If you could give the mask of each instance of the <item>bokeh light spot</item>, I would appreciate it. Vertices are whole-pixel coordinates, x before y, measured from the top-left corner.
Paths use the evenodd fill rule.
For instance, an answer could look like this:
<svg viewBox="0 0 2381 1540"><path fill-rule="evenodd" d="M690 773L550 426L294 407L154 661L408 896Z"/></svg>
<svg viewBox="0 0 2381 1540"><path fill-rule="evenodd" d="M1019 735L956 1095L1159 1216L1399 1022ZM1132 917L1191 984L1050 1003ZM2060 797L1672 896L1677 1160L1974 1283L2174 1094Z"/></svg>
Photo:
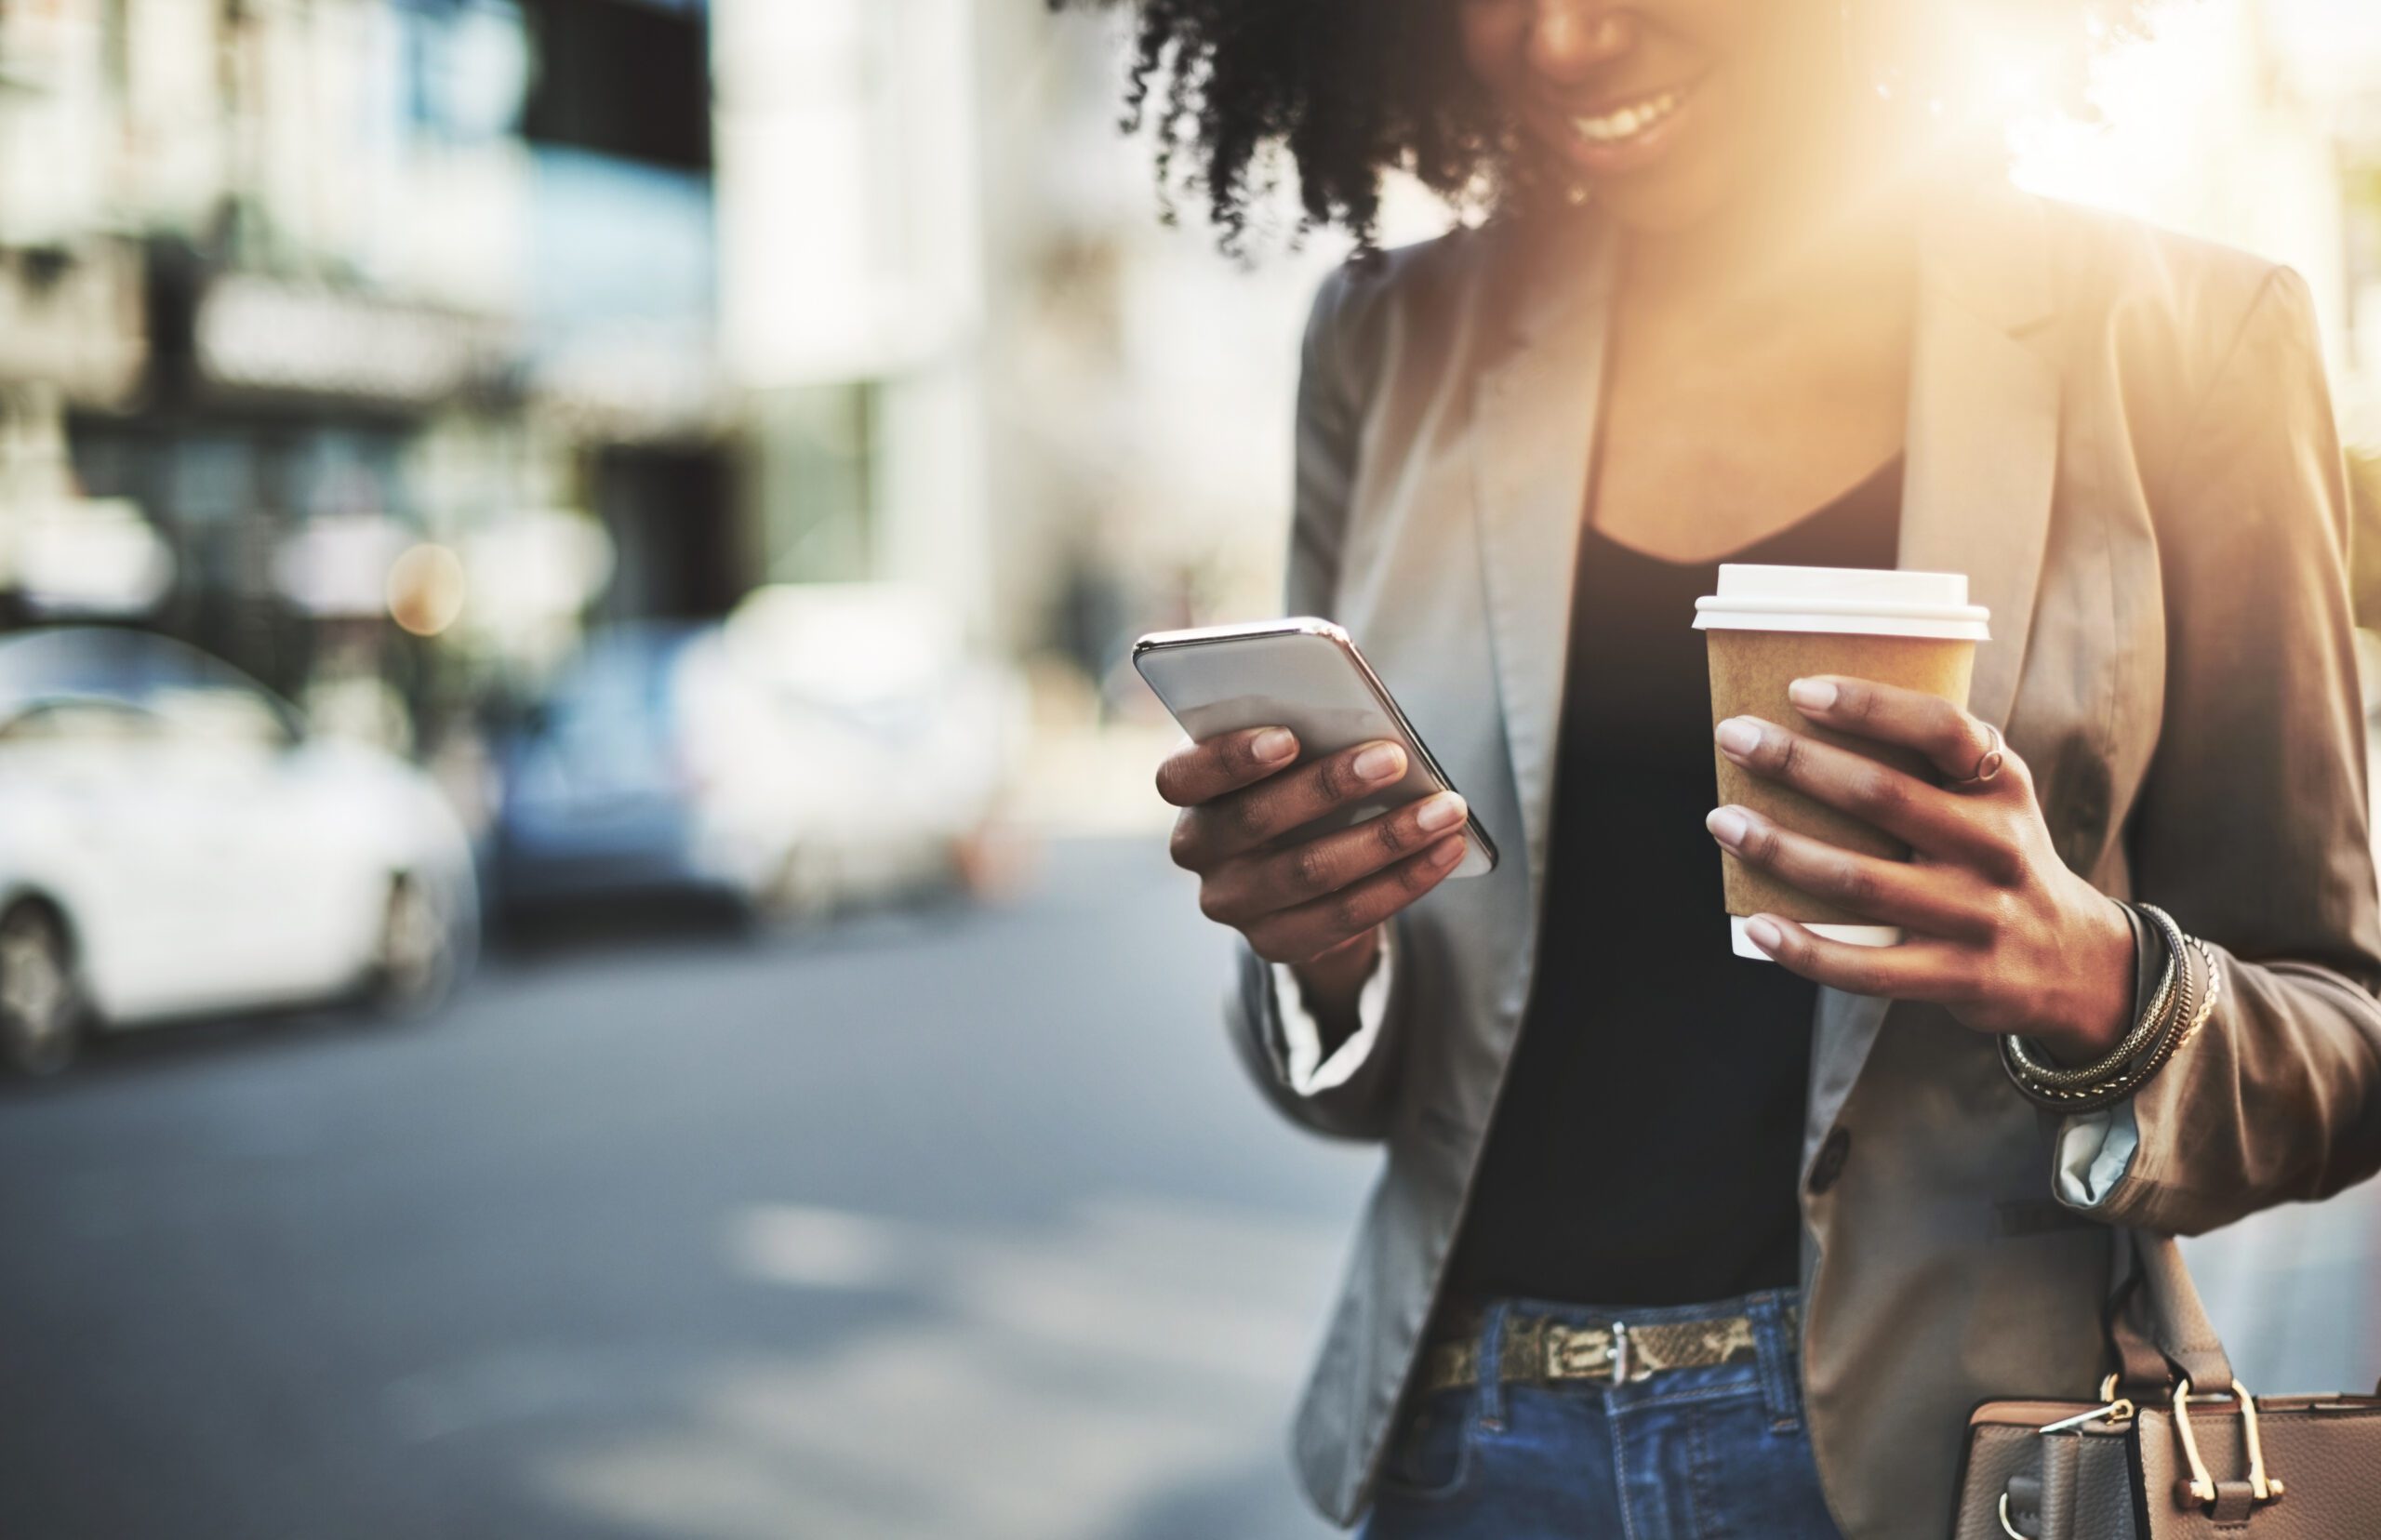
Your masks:
<svg viewBox="0 0 2381 1540"><path fill-rule="evenodd" d="M415 636L435 636L449 628L462 612L466 585L463 564L455 552L442 545L425 543L411 547L397 557L390 568L387 585L389 613L399 626Z"/></svg>

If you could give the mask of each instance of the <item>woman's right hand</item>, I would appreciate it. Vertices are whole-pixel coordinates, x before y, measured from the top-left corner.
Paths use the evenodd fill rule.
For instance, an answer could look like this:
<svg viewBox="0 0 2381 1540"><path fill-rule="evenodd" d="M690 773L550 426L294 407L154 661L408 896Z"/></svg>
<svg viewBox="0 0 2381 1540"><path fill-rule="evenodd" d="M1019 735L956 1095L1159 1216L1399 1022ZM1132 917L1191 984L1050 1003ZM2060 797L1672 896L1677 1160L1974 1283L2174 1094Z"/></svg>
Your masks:
<svg viewBox="0 0 2381 1540"><path fill-rule="evenodd" d="M1257 726L1180 746L1161 763L1155 779L1162 798L1180 809L1169 847L1174 862L1200 877L1200 905L1208 918L1239 930L1260 959L1295 965L1309 1004L1319 1016L1350 1012L1378 951L1380 925L1451 873L1464 851L1465 803L1454 791L1439 791L1351 826L1301 839L1293 837L1314 819L1395 783L1406 773L1406 751L1391 741L1368 742L1299 765L1297 738L1285 728Z"/></svg>

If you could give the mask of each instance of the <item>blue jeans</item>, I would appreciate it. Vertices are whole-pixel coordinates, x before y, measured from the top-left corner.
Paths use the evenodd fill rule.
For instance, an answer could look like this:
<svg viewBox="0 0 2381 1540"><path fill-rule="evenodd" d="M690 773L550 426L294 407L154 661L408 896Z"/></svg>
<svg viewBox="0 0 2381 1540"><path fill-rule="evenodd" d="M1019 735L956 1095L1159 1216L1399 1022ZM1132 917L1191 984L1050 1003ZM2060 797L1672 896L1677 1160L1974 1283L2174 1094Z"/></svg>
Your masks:
<svg viewBox="0 0 2381 1540"><path fill-rule="evenodd" d="M1521 1300L1490 1303L1481 1338L1482 1384L1440 1390L1412 1407L1397 1432L1363 1535L1367 1540L1708 1540L1739 1536L1773 1540L1842 1540L1825 1506L1802 1416L1795 1337L1784 1317L1795 1295L1782 1290L1709 1305L1622 1311ZM1666 1370L1618 1388L1581 1382L1497 1384L1495 1372L1503 1320L1513 1311L1584 1325L1623 1319L1632 1326L1744 1315L1753 1321L1757 1359L1718 1366Z"/></svg>

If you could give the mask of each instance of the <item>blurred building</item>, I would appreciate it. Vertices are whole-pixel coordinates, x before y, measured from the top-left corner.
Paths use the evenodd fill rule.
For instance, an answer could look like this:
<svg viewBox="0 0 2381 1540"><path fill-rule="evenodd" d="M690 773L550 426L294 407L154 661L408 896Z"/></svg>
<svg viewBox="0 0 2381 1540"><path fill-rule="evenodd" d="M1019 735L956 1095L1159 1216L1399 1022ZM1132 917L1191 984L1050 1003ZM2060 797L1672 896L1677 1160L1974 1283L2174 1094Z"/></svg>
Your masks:
<svg viewBox="0 0 2381 1540"><path fill-rule="evenodd" d="M1138 629L1270 609L1286 498L1297 344L1307 297L1345 242L1260 229L1247 262L1222 260L1194 203L1161 225L1146 145L1117 134L1127 23L1118 15L957 0L0 0L0 626L90 613L139 618L225 655L349 728L402 745L542 674L592 619L717 617L760 582L889 578L924 590L981 648L1048 658L1084 704L1137 697L1117 664ZM2150 46L2103 72L2104 124L2033 123L2016 136L2028 181L2289 259L2315 285L2353 439L2381 434L2381 14L2363 0L2176 0ZM1445 216L1394 187L1386 239L1431 233Z"/></svg>
<svg viewBox="0 0 2381 1540"><path fill-rule="evenodd" d="M748 504L768 577L781 580L892 578L925 583L980 630L988 608L979 576L992 540L983 471L986 441L982 323L987 285L974 56L980 7L964 0L721 0L715 7L714 77L721 164L721 305L723 365L743 398L751 431Z"/></svg>
<svg viewBox="0 0 2381 1540"><path fill-rule="evenodd" d="M138 617L232 658L348 728L403 744L437 708L563 646L586 604L634 614L719 614L745 585L712 349L714 273L706 23L700 5L612 0L12 0L0 7L0 596L12 620L93 614ZM400 561L419 545L445 559Z"/></svg>
<svg viewBox="0 0 2381 1540"><path fill-rule="evenodd" d="M772 577L795 579L863 576L920 583L938 594L982 641L1016 654L1049 650L1097 676L1136 630L1190 614L1270 607L1289 465L1291 398L1303 304L1337 248L1224 262L1195 217L1170 230L1157 224L1147 147L1117 134L1125 51L1116 18L964 0L719 0L713 8L721 154L723 360L747 401L755 471L746 485Z"/></svg>

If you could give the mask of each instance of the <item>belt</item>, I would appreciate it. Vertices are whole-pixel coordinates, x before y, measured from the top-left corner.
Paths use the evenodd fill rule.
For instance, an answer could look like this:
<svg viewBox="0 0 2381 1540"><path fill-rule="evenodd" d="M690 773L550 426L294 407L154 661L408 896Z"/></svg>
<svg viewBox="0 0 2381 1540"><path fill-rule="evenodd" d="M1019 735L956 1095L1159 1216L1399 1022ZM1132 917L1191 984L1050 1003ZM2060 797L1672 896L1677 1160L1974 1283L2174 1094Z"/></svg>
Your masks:
<svg viewBox="0 0 2381 1540"><path fill-rule="evenodd" d="M1753 1321L1746 1315L1632 1326L1618 1319L1603 1325L1575 1325L1550 1318L1515 1313L1504 1319L1499 1347L1497 1378L1503 1382L1633 1383L1665 1370L1712 1366L1752 1360L1758 1355ZM1419 1375L1422 1394L1480 1382L1481 1334L1476 1325L1463 1334L1443 1336L1427 1348ZM1795 1329L1798 1314L1790 1305L1783 1313L1788 1331Z"/></svg>

